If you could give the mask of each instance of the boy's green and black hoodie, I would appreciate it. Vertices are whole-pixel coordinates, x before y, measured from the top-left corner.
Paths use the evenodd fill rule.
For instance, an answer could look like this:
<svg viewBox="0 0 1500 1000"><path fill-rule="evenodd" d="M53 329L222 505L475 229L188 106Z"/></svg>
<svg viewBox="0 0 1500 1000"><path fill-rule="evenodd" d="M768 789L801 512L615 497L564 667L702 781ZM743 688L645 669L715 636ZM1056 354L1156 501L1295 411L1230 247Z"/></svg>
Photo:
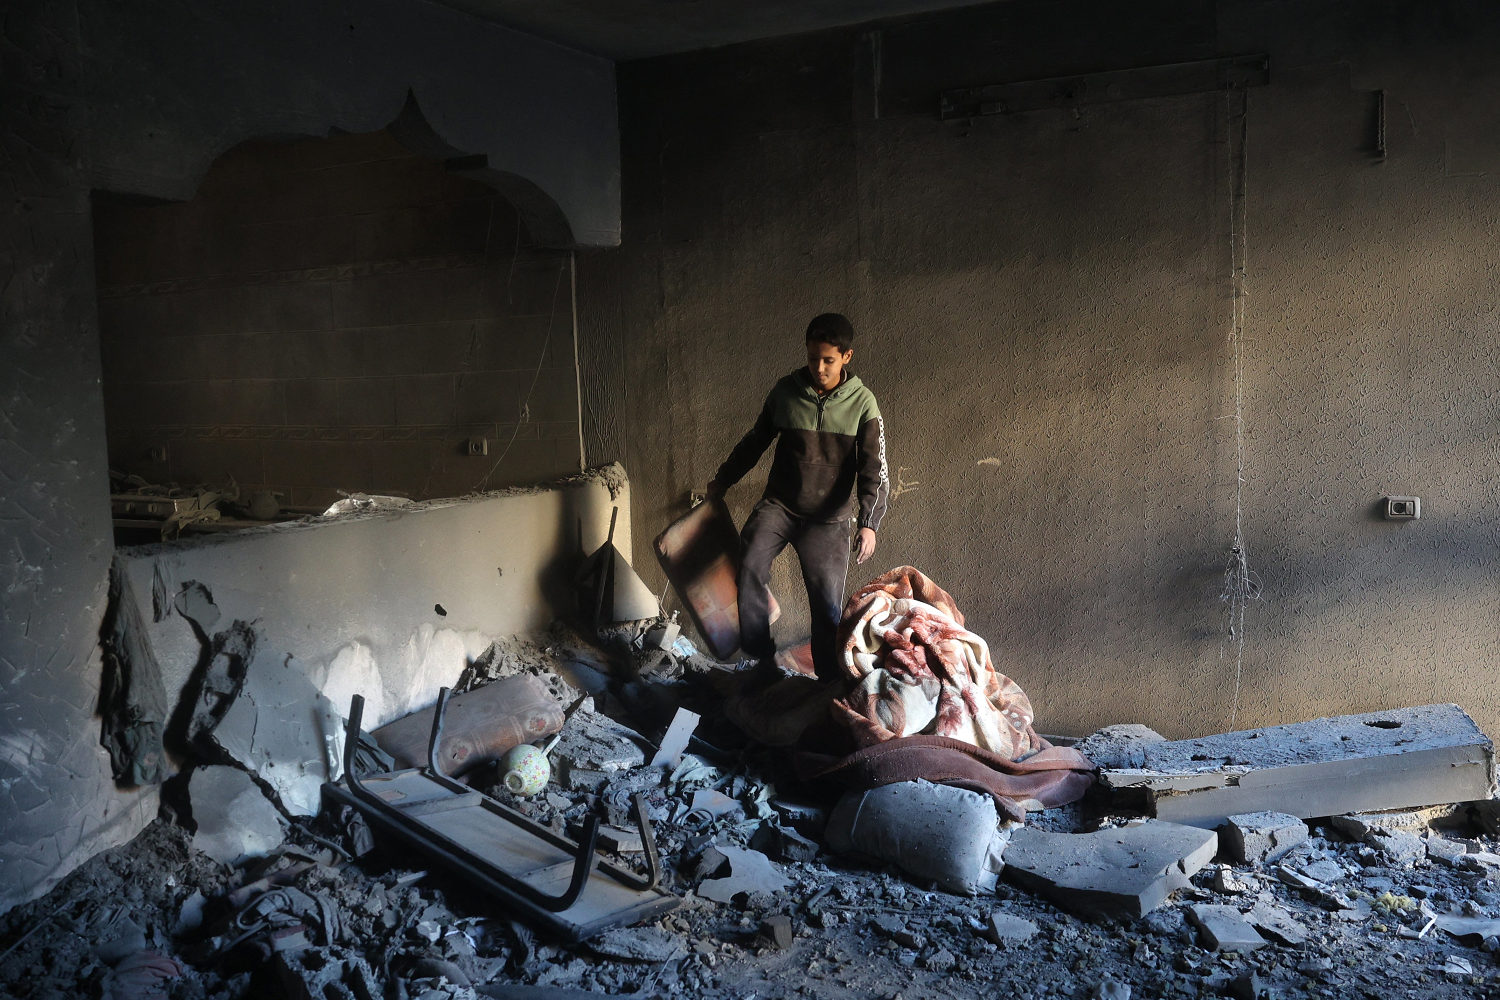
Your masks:
<svg viewBox="0 0 1500 1000"><path fill-rule="evenodd" d="M887 507L889 491L882 421L875 398L858 377L846 373L839 386L820 398L807 370L803 367L779 380L767 397L754 426L736 446L715 475L715 483L727 490L753 468L773 439L779 438L763 498L781 505L793 514L810 520L830 522L844 519L854 512L853 495L857 486L859 526L877 530Z"/></svg>

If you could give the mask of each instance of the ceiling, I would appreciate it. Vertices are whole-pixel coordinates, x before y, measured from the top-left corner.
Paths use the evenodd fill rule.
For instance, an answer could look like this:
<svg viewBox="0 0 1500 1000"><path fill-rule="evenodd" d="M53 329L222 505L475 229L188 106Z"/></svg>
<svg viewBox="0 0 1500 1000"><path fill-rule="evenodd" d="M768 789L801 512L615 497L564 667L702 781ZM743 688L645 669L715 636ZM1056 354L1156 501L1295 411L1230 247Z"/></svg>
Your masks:
<svg viewBox="0 0 1500 1000"><path fill-rule="evenodd" d="M753 40L975 5L978 0L768 0L759 3L740 0L435 0L444 5L573 47L621 61L723 46Z"/></svg>

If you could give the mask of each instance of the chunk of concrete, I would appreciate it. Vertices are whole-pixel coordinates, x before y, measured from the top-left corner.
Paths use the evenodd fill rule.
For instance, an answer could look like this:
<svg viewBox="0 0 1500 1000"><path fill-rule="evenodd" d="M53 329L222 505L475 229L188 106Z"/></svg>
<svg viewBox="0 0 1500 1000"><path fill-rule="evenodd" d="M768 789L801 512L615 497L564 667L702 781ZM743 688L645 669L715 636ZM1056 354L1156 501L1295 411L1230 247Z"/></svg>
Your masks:
<svg viewBox="0 0 1500 1000"><path fill-rule="evenodd" d="M1198 927L1205 947L1210 950L1223 951L1249 951L1257 949L1268 943L1235 907L1215 904L1196 904L1188 908L1189 916Z"/></svg>
<svg viewBox="0 0 1500 1000"><path fill-rule="evenodd" d="M761 938L770 947L779 951L783 951L791 947L795 936L795 929L789 916L785 914L778 913L768 917L763 921L760 934Z"/></svg>
<svg viewBox="0 0 1500 1000"><path fill-rule="evenodd" d="M1038 931L1038 925L1027 919L1008 914L1001 910L993 910L983 932L985 936L995 944L1007 947L1025 945Z"/></svg>
<svg viewBox="0 0 1500 1000"><path fill-rule="evenodd" d="M1299 818L1286 813L1264 811L1230 816L1219 830L1221 847L1226 856L1236 861L1251 864L1262 864L1278 860L1296 846L1306 841L1309 834L1308 826Z"/></svg>
<svg viewBox="0 0 1500 1000"><path fill-rule="evenodd" d="M1309 936L1308 930L1285 909L1265 900L1257 902L1245 916L1247 921L1266 936L1287 945L1296 946L1305 943Z"/></svg>
<svg viewBox="0 0 1500 1000"><path fill-rule="evenodd" d="M705 880L697 886L698 895L722 903L731 903L738 894L776 893L790 884L790 879L780 873L765 855L753 850L721 844L715 848L727 859L730 866L730 876Z"/></svg>
<svg viewBox="0 0 1500 1000"><path fill-rule="evenodd" d="M809 862L815 859L820 850L820 845L792 829L788 829L771 822L762 823L751 838L750 847L759 850L776 860L787 862Z"/></svg>
<svg viewBox="0 0 1500 1000"><path fill-rule="evenodd" d="M1463 843L1436 836L1427 839L1425 848L1427 857L1450 866L1457 866L1460 859L1465 855L1467 848Z"/></svg>
<svg viewBox="0 0 1500 1000"><path fill-rule="evenodd" d="M1100 913L1138 917L1161 905L1172 892L1189 886L1188 877L1206 865L1217 851L1218 839L1215 831L1159 821L1151 821L1084 834L1059 834L1023 827L1015 831L1003 855L1007 880L1046 895L1066 908L1086 914Z"/></svg>
<svg viewBox="0 0 1500 1000"><path fill-rule="evenodd" d="M683 957L686 953L686 947L678 936L657 927L614 928L590 940L588 944L589 948L598 954L626 961L657 963L669 962Z"/></svg>
<svg viewBox="0 0 1500 1000"><path fill-rule="evenodd" d="M1489 798L1495 782L1492 743L1457 704L1436 704L1146 745L1143 767L1105 770L1100 779L1119 805L1140 808L1163 820L1217 828L1231 815L1272 810L1303 818L1416 807Z"/></svg>
<svg viewBox="0 0 1500 1000"><path fill-rule="evenodd" d="M609 775L643 766L647 760L643 748L647 743L640 734L592 708L592 701L587 701L562 729L558 742L549 755L567 785L567 777L572 771L599 772Z"/></svg>
<svg viewBox="0 0 1500 1000"><path fill-rule="evenodd" d="M222 864L234 865L250 858L266 855L283 841L284 835L280 814L246 772L226 765L195 768L189 779L189 797L193 819L197 826L192 846Z"/></svg>
<svg viewBox="0 0 1500 1000"><path fill-rule="evenodd" d="M1343 866L1331 858L1321 857L1300 865L1297 869L1301 874L1322 884L1326 885L1342 881L1348 875Z"/></svg>
<svg viewBox="0 0 1500 1000"><path fill-rule="evenodd" d="M1332 825L1343 834L1378 850L1391 862L1408 866L1426 855L1426 845L1422 837L1408 829L1386 826L1384 814L1366 814L1362 815L1341 815L1332 817Z"/></svg>

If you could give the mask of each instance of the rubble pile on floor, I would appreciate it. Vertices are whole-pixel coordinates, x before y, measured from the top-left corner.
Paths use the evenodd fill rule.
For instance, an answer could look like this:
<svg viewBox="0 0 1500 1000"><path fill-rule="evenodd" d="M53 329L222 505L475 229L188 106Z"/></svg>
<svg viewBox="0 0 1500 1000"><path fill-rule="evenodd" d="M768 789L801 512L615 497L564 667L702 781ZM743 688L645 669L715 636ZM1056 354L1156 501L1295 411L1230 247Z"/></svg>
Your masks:
<svg viewBox="0 0 1500 1000"><path fill-rule="evenodd" d="M459 678L475 694L505 684L543 703L536 726L551 779L537 795L515 795L492 745L454 799L491 801L567 845L592 840L601 863L644 881L654 846L668 912L581 933L573 941L447 869L441 856L391 841L346 794L325 793L317 819L289 822L249 769L200 767L188 781L196 832L161 819L131 845L95 857L44 897L0 917L0 992L18 997L165 997L414 998L643 996L1118 997L1463 997L1500 995L1500 807L1491 797L1491 748L1455 706L1435 706L1173 743L1139 726L1111 726L1076 747L1101 767L1101 781L1084 802L1032 812L1024 826L1005 823L986 794L910 781L859 796L856 818L838 792L799 784L781 754L750 742L723 719L736 678L695 653L664 621L606 633L603 647L570 632L497 646ZM944 814L939 833L971 840L961 878L891 842L899 816ZM397 765L360 740L358 768L372 781Z"/></svg>

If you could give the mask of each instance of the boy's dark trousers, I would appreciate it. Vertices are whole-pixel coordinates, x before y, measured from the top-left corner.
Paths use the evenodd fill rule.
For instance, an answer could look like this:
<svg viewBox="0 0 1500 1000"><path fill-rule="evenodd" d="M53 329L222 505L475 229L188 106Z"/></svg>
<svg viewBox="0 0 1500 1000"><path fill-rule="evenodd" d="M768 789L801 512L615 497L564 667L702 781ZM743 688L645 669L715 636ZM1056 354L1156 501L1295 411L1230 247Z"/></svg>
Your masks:
<svg viewBox="0 0 1500 1000"><path fill-rule="evenodd" d="M811 643L815 669L820 680L831 681L839 677L836 632L842 612L851 541L850 519L824 522L799 518L777 504L763 499L756 505L742 531L743 553L738 580L738 608L742 651L769 664L776 652L770 629L767 588L772 561L789 543L797 553L808 595L811 618Z"/></svg>

